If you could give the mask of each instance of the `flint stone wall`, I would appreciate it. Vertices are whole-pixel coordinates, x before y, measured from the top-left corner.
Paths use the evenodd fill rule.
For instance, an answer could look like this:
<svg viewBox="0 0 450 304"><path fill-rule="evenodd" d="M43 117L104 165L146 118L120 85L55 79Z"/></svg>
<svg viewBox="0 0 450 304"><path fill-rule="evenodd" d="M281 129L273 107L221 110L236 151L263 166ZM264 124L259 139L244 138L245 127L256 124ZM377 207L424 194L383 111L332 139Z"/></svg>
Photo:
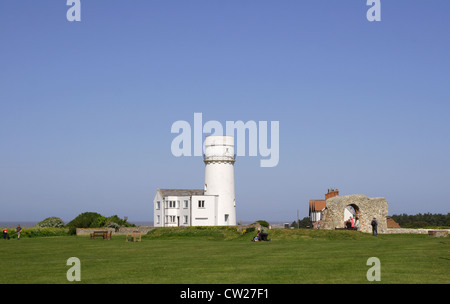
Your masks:
<svg viewBox="0 0 450 304"><path fill-rule="evenodd" d="M359 222L360 222L358 231L370 233L372 232L371 222L374 217L377 219L378 225L378 233L387 233L387 225L386 218L388 214L388 204L385 198L381 197L374 198L370 198L364 195L358 194L353 195L336 196L326 200L326 207L323 213L323 222L321 228L326 229L345 228L344 219L344 210L349 204L359 210Z"/></svg>
<svg viewBox="0 0 450 304"><path fill-rule="evenodd" d="M447 237L450 232L450 229L441 229L437 230L433 229L427 229L407 228L388 228L386 233L389 234L427 234L434 237Z"/></svg>

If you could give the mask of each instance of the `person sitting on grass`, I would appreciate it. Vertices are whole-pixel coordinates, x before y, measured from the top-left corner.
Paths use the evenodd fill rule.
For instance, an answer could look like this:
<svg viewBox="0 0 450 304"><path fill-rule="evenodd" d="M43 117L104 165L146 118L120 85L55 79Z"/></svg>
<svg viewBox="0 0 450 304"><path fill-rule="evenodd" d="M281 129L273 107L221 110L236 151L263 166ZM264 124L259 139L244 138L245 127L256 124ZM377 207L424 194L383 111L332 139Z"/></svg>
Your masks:
<svg viewBox="0 0 450 304"><path fill-rule="evenodd" d="M268 235L268 228L264 226L262 226L261 229L260 237L261 241L270 241L270 239L267 239Z"/></svg>
<svg viewBox="0 0 450 304"><path fill-rule="evenodd" d="M257 234L253 239L251 240L255 242L256 241L260 241L260 233L259 228Z"/></svg>

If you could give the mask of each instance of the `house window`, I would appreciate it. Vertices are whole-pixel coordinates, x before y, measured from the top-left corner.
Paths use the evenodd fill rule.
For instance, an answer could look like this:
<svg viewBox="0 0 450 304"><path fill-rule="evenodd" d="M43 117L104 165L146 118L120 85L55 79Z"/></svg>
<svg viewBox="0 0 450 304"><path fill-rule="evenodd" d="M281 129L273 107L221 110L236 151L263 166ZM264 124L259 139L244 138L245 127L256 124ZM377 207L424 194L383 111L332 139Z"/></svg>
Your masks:
<svg viewBox="0 0 450 304"><path fill-rule="evenodd" d="M198 208L205 208L205 201L203 200L199 200L198 203Z"/></svg>
<svg viewBox="0 0 450 304"><path fill-rule="evenodd" d="M160 224L160 215L157 215L157 224Z"/></svg>
<svg viewBox="0 0 450 304"><path fill-rule="evenodd" d="M189 208L189 200L184 200L184 208Z"/></svg>
<svg viewBox="0 0 450 304"><path fill-rule="evenodd" d="M174 223L175 222L175 218L177 217L173 216L169 216L169 221L170 223Z"/></svg>
<svg viewBox="0 0 450 304"><path fill-rule="evenodd" d="M176 208L176 201L169 201L169 208Z"/></svg>
<svg viewBox="0 0 450 304"><path fill-rule="evenodd" d="M157 201L156 208L157 209L159 210L160 208L160 201Z"/></svg>
<svg viewBox="0 0 450 304"><path fill-rule="evenodd" d="M184 217L184 224L187 224L188 222L188 217L186 214Z"/></svg>

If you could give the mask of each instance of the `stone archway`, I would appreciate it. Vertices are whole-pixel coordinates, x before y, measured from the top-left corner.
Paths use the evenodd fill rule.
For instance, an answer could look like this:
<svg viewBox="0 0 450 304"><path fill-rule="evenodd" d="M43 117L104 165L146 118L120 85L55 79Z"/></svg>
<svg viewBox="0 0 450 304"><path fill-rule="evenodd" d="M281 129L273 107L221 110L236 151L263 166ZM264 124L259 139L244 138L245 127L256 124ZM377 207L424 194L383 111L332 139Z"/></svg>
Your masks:
<svg viewBox="0 0 450 304"><path fill-rule="evenodd" d="M370 223L373 217L377 218L378 222L378 233L384 233L387 228L386 219L388 212L388 206L387 201L383 198L369 198L364 195L349 195L345 196L338 196L330 198L326 200L326 206L324 211L322 220L323 220L322 228L325 229L345 228L345 215L348 205L354 210L355 219L357 216L359 220L359 231L366 232L371 232L372 230ZM353 214L350 210L348 214Z"/></svg>

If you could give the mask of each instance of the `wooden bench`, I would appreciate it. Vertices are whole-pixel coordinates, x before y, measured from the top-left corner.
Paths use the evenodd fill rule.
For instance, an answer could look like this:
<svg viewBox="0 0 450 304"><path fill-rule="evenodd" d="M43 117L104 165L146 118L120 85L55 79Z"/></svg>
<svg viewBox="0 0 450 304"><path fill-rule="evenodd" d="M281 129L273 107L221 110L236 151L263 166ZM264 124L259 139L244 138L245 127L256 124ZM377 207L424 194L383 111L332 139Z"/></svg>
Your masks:
<svg viewBox="0 0 450 304"><path fill-rule="evenodd" d="M139 231L134 231L130 234L127 234L126 238L126 242L128 242L129 238L135 242L140 241L141 241L141 232Z"/></svg>
<svg viewBox="0 0 450 304"><path fill-rule="evenodd" d="M111 240L111 236L112 232L110 230L109 234L108 231L94 231L94 232L90 234L90 238L93 239L95 239L96 235L98 238L99 236L103 237L104 240Z"/></svg>

